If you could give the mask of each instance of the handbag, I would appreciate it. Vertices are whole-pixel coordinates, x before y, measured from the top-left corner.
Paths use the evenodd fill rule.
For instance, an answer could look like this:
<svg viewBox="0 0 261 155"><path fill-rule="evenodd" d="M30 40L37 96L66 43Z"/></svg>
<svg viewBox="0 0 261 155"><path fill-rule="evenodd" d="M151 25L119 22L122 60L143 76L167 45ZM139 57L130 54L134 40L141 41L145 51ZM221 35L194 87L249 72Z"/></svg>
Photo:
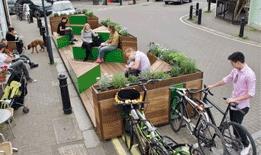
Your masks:
<svg viewBox="0 0 261 155"><path fill-rule="evenodd" d="M96 37L92 32L92 39L94 46L100 46L100 45L102 42L99 36L97 35Z"/></svg>

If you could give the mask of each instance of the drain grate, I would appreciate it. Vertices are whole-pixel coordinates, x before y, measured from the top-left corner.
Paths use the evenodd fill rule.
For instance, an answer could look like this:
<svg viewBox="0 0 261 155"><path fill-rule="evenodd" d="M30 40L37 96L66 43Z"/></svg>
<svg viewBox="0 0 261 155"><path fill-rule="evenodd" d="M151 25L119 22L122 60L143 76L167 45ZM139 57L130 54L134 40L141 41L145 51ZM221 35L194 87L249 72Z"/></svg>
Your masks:
<svg viewBox="0 0 261 155"><path fill-rule="evenodd" d="M65 143L72 142L80 140L82 140L82 138L80 130L74 118L68 117L70 118L61 118L53 120L53 125L55 133L57 143L60 144Z"/></svg>

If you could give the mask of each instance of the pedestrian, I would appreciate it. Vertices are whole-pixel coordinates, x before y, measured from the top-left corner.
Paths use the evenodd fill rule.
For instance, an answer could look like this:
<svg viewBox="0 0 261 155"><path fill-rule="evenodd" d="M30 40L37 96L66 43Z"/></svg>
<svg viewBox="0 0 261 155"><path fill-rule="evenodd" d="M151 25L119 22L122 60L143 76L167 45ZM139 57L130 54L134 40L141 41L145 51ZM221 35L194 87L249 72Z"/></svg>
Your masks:
<svg viewBox="0 0 261 155"><path fill-rule="evenodd" d="M117 49L119 42L119 35L117 31L116 31L114 26L113 25L109 25L111 26L108 26L108 30L110 31L110 35L108 40L102 43L101 44L99 47L99 53L98 57L96 61L96 63L100 63L104 62L104 57L105 53L111 51L115 49Z"/></svg>
<svg viewBox="0 0 261 155"><path fill-rule="evenodd" d="M231 72L220 81L219 81L214 84L208 85L208 88L211 89L217 87L222 86L226 84L231 83L233 84L233 89L231 97L226 100L226 103L235 103L237 108L233 108L233 106L230 110L230 120L234 122L236 122L240 124L243 122L244 116L248 113L250 106L250 99L255 96L256 82L256 77L254 71L246 64L244 54L241 52L233 52L228 58L233 68ZM234 133L236 137L241 139L244 146L243 150L241 151L241 155L247 155L250 149L249 141L248 140L245 134L241 131L238 133ZM245 112L244 113L244 114L237 110L240 109Z"/></svg>
<svg viewBox="0 0 261 155"><path fill-rule="evenodd" d="M126 65L125 72L125 76L128 77L130 75L138 76L141 72L149 71L151 65L149 60L146 54L140 51L137 51L132 48L126 48L125 51L125 55L127 59L128 57L128 62L130 62Z"/></svg>

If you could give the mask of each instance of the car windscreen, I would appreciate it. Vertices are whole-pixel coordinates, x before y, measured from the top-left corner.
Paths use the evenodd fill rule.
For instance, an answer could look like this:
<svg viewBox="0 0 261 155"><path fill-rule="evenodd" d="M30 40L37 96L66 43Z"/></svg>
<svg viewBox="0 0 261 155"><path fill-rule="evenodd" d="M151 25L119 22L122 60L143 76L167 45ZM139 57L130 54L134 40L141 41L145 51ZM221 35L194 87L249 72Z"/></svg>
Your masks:
<svg viewBox="0 0 261 155"><path fill-rule="evenodd" d="M73 10L74 9L73 5L69 2L67 3L54 3L53 6L53 11L57 12L60 11Z"/></svg>

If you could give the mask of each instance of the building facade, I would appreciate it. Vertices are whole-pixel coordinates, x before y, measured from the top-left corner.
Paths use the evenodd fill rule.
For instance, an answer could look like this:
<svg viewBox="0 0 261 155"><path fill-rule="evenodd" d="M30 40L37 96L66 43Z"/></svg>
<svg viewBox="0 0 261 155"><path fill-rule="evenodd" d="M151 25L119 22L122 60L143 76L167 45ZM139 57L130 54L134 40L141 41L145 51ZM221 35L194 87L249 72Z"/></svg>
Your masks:
<svg viewBox="0 0 261 155"><path fill-rule="evenodd" d="M8 25L10 24L10 17L8 11L8 5L6 0L1 0L0 3L0 39L3 39L4 38L6 33L8 29Z"/></svg>
<svg viewBox="0 0 261 155"><path fill-rule="evenodd" d="M257 29L261 30L261 0L251 0L250 3L249 19L248 24L252 27L256 29Z"/></svg>

